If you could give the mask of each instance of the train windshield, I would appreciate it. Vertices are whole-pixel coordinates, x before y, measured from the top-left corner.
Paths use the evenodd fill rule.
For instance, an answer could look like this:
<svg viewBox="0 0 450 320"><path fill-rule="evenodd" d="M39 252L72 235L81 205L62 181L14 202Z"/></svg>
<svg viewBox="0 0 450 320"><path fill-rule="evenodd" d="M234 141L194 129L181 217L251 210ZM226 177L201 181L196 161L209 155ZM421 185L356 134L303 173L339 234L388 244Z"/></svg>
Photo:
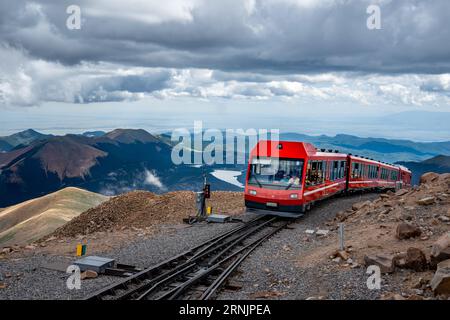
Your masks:
<svg viewBox="0 0 450 320"><path fill-rule="evenodd" d="M293 189L300 189L302 182L302 173L304 161L300 159L261 158L254 158L251 163L248 184L257 186L261 188L278 189L284 190Z"/></svg>

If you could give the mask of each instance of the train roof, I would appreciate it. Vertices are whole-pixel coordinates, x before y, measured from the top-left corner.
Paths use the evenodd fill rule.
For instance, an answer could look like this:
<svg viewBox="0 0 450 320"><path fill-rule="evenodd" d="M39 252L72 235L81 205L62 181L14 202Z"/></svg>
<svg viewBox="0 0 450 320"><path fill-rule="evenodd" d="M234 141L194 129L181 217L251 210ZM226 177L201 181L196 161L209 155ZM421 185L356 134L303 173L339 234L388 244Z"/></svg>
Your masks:
<svg viewBox="0 0 450 320"><path fill-rule="evenodd" d="M386 167L393 169L399 169L412 173L409 169L400 165L391 164L366 157L357 155L342 153L337 150L321 148L316 148L312 143L293 141L260 140L250 153L253 155L259 155L270 156L278 152L282 156L287 153L292 156L293 151L300 156L316 157L345 157L349 156L353 159ZM270 143L270 148L262 148L263 145L268 146ZM262 150L266 151L265 153L260 151ZM260 150L257 154L256 150Z"/></svg>
<svg viewBox="0 0 450 320"><path fill-rule="evenodd" d="M341 157L347 157L347 154L341 153L337 150L328 149L318 149L310 143L304 142L288 141L262 140L261 139L252 151L252 155L261 155L270 156L273 154L279 153L280 155L287 154L294 155L293 153L297 154L300 156L305 156L312 157L316 156ZM270 148L268 147L270 144Z"/></svg>

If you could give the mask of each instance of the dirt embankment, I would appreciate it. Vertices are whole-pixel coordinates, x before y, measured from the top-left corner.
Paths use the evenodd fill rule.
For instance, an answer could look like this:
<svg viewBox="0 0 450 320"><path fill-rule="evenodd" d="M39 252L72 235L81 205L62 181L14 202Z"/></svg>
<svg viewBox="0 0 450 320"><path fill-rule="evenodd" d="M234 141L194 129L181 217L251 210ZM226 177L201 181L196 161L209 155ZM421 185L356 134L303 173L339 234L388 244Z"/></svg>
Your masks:
<svg viewBox="0 0 450 320"><path fill-rule="evenodd" d="M333 220L326 223L333 231L338 228L339 223L344 223L346 251L336 251L337 234L334 233L335 240L333 244L309 252L298 262L299 266L307 264L313 261L317 263L334 263L338 271L353 268L358 265L378 265L388 281L399 289L382 296L388 299L419 299L439 297L447 297L450 293L450 174L441 174L429 173L422 176L420 186L409 189L405 189L380 195L379 199L354 204L352 209L339 212ZM448 269L444 264L449 264Z"/></svg>
<svg viewBox="0 0 450 320"><path fill-rule="evenodd" d="M195 201L195 193L188 191L171 192L160 195L145 191L135 191L115 197L104 203L94 208L88 210L67 224L55 231L51 236L59 237L72 237L80 235L86 235L101 231L109 231L124 230L128 228L141 229L153 229L165 224L175 224L182 223L182 219L187 217L196 213ZM231 215L237 215L244 212L244 203L242 193L236 192L213 192L211 199L208 200L207 205L212 207L214 213L221 213Z"/></svg>

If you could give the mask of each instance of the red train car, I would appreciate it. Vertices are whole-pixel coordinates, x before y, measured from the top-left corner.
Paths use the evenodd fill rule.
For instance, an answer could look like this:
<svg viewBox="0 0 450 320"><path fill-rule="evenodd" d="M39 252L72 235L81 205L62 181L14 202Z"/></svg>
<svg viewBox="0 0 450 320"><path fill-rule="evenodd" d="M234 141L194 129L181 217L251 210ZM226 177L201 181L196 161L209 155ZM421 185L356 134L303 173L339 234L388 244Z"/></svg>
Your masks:
<svg viewBox="0 0 450 320"><path fill-rule="evenodd" d="M410 184L411 173L407 169L356 156L349 155L331 150L318 150L312 144L300 142L278 141L260 141L251 152L247 171L245 193L245 204L247 208L266 211L269 213L284 216L297 216L309 209L315 202L338 194L367 189L394 189Z"/></svg>

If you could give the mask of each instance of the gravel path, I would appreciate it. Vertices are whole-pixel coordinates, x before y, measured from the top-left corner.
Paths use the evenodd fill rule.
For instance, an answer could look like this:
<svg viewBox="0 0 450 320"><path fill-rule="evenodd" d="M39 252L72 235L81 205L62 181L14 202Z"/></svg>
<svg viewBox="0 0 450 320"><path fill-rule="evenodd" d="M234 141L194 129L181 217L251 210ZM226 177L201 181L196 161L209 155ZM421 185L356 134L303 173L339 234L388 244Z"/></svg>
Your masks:
<svg viewBox="0 0 450 320"><path fill-rule="evenodd" d="M279 299L306 299L311 297L333 299L373 299L379 297L380 292L368 290L366 284L367 276L364 268L341 269L336 273L336 265L332 262L303 268L298 265L306 251L317 249L331 241L328 237L308 237L309 241L305 241L306 229L326 229L325 221L334 218L337 212L350 208L353 203L376 198L378 195L366 194L337 199L331 199L320 204L307 214L296 222L290 225L290 229L284 230L273 237L263 244L242 263L232 282L243 285L242 289L238 291L223 291L219 294L218 299L260 299L264 298Z"/></svg>
<svg viewBox="0 0 450 320"><path fill-rule="evenodd" d="M302 269L296 265L303 252L312 248L319 247L326 238L307 242L302 240L305 229L324 228L323 222L334 217L337 212L349 208L353 203L373 198L377 195L358 195L352 197L329 200L319 205L308 214L291 225L291 229L283 230L253 252L241 266L232 280L241 282L244 286L241 290L231 292L226 290L219 294L218 299L236 299L265 298L257 292L276 292L271 298L286 299L303 299L313 296L323 296L336 299L371 299L376 295L365 288L366 276L363 269L354 269L334 274L332 264ZM0 290L0 299L79 299L119 279L118 278L102 276L96 279L82 281L82 288L78 290L68 290L66 286L67 274L42 268L45 263L62 263L69 264L74 258L37 253L30 254L24 257L0 260L0 282L6 283L6 288ZM221 225L217 224L201 224L189 227L171 229L148 238L140 238L120 248L102 254L114 258L119 262L144 267L156 264L188 249L220 233L235 227L235 223ZM245 215L244 220L250 219L252 215Z"/></svg>

